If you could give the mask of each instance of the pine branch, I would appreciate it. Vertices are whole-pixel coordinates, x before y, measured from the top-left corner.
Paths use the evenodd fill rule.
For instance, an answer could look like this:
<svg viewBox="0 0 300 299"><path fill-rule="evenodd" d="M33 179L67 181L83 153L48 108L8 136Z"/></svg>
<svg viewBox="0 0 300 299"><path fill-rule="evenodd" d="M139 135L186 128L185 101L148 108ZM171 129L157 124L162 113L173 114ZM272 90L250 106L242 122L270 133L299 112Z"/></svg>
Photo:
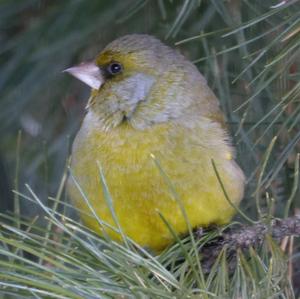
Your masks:
<svg viewBox="0 0 300 299"><path fill-rule="evenodd" d="M229 264L229 269L234 269L236 264L236 260L235 258L239 249L245 251L252 247L257 247L261 245L268 235L272 237L278 243L286 237L293 236L300 237L300 215L283 219L274 219L270 224L258 223L251 226L244 226L240 228L224 232L221 236L202 248L200 252L202 256L202 264L204 272L209 272L223 248L226 247Z"/></svg>

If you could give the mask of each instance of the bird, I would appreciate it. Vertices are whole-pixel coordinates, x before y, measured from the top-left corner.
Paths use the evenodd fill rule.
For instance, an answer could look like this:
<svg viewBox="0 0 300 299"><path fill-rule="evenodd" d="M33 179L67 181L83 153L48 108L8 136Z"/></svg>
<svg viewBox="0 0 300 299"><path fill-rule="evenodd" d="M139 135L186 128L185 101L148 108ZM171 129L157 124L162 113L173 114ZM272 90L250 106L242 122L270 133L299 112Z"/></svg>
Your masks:
<svg viewBox="0 0 300 299"><path fill-rule="evenodd" d="M64 70L90 87L91 91L86 108L86 112L72 146L70 167L71 175L67 183L67 188L71 201L79 212L83 224L101 236L105 235L117 242L122 242L122 234L136 244L154 252L160 252L170 245L174 243L174 232L179 236L186 235L189 228L206 227L230 223L244 194L245 175L235 160L235 151L217 98L196 66L177 50L167 45L154 36L143 34L129 34L118 38L109 43L94 59ZM101 173L106 183L101 182Z"/></svg>

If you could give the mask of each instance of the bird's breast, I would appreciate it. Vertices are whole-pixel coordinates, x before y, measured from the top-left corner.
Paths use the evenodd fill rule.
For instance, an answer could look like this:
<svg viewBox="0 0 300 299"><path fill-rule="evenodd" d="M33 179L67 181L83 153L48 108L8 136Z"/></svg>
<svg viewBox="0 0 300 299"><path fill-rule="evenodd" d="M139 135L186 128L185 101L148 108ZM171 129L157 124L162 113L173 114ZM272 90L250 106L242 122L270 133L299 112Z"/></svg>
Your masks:
<svg viewBox="0 0 300 299"><path fill-rule="evenodd" d="M112 197L116 213L126 233L141 244L158 248L168 243L171 237L168 231L158 215L159 210L179 233L186 230L185 220L172 192L161 171L153 160L153 156L160 162L161 166L171 181L178 195L182 200L192 225L207 225L211 223L220 223L228 221L234 211L225 199L211 164L211 159L214 159L232 201L237 203L241 199L243 191L243 176L239 168L231 158L230 149L222 139L218 132L210 131L209 127L192 129L170 122L155 125L144 130L136 130L126 122L107 132L101 130L96 124L86 123L86 119L76 138L73 147L71 168L76 179L101 218L113 225L114 223L104 198L97 162L101 165ZM81 210L89 210L84 204L72 181L69 181L69 191L73 200ZM83 217L88 224L96 229L96 221ZM215 140L219 140L219 144L214 144L208 141L213 134Z"/></svg>

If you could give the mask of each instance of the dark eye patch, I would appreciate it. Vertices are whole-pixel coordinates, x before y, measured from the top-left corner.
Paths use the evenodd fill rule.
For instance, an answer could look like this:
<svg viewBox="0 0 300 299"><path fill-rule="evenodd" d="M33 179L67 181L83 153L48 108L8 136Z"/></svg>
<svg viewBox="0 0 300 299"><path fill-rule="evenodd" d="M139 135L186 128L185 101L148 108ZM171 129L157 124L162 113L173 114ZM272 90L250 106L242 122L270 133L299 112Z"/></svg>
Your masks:
<svg viewBox="0 0 300 299"><path fill-rule="evenodd" d="M121 63L114 61L112 61L103 68L103 69L105 76L109 78L115 76L119 74L123 71L123 67Z"/></svg>

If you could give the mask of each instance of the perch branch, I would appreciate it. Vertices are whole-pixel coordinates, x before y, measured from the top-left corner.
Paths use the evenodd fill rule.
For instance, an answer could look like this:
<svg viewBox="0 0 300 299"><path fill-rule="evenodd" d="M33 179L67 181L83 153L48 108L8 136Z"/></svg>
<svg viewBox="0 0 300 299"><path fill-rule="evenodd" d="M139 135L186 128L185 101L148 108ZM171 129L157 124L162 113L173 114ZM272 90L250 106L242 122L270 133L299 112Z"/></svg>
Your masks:
<svg viewBox="0 0 300 299"><path fill-rule="evenodd" d="M237 249L244 250L261 245L268 234L276 241L279 242L286 237L294 236L299 237L300 235L300 215L284 219L275 219L269 225L261 223L258 223L251 226L244 226L238 229L226 231L219 237L217 239L203 247L200 252L202 256L202 265L205 272L209 272L213 264L225 245L227 248L227 254L232 258L236 256Z"/></svg>

